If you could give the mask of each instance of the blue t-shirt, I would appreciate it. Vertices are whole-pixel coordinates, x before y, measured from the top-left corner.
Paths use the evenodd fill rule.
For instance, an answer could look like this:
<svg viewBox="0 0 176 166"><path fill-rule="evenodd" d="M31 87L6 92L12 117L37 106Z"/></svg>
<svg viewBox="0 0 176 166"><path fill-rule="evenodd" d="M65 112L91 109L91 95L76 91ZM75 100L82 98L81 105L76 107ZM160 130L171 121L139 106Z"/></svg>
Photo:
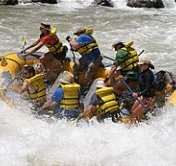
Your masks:
<svg viewBox="0 0 176 166"><path fill-rule="evenodd" d="M57 103L59 103L62 99L64 96L64 94L62 88L58 87L55 91L53 95L51 96L51 100Z"/></svg>
<svg viewBox="0 0 176 166"><path fill-rule="evenodd" d="M79 45L83 45L93 41L94 39L90 36L86 34L81 34L83 35L80 35L78 39L76 41Z"/></svg>
<svg viewBox="0 0 176 166"><path fill-rule="evenodd" d="M80 45L84 45L93 41L94 39L90 36L86 34L81 34L83 35L80 35L78 39L75 41ZM91 50L93 51L88 54L83 56L85 60L90 61L91 61L96 58L100 56L101 53L100 52L99 48L95 48L97 49Z"/></svg>

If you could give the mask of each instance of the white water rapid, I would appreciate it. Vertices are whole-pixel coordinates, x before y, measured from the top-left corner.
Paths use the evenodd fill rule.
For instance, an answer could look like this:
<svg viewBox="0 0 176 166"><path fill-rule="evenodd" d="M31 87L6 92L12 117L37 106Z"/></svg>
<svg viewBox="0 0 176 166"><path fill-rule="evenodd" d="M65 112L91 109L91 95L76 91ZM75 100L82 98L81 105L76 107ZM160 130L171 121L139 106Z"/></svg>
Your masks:
<svg viewBox="0 0 176 166"><path fill-rule="evenodd" d="M104 166L176 166L176 108L171 108L163 109L157 117L152 117L147 123L143 123L137 126L128 126L121 124L116 124L109 121L99 125L94 119L90 125L77 126L73 123L64 121L59 121L50 123L33 117L30 113L30 109L26 103L20 105L20 108L13 110L0 101L1 106L0 111L0 165L5 166ZM95 7L91 6L92 0L62 0L56 5L24 3L26 0L21 0L20 4L12 7L4 6L0 6L0 55L12 52L19 52L22 46L20 38L25 37L29 46L39 35L39 28L40 22L46 22L58 28L58 34L62 41L66 43L65 37L72 34L75 29L81 26L89 26L94 28L94 34L104 55L114 57L115 53L110 47L114 40L134 41L134 46L139 52L144 49L146 51L140 56L148 56L152 60L156 67L156 71L163 69L172 72L176 74L176 9L174 0L164 0L165 9L142 9L130 8L126 6L126 0L114 0L115 8ZM109 60L103 60L106 62L111 63ZM70 51L69 56L73 57Z"/></svg>

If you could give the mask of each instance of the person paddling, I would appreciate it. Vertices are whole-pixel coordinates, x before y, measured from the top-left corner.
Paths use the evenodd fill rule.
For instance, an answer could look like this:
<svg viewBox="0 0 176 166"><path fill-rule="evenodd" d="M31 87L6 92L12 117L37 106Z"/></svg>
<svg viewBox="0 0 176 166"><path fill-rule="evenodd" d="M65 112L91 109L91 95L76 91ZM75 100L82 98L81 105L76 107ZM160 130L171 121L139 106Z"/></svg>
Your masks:
<svg viewBox="0 0 176 166"><path fill-rule="evenodd" d="M43 113L46 112L47 114L47 110L51 108L54 103L57 103L57 107L54 113L57 117L63 119L61 118L71 119L75 119L79 116L81 108L80 99L80 85L75 83L74 82L74 77L71 72L65 71L61 73L58 78L59 82L58 86L51 97L47 100L42 107L43 111L44 109Z"/></svg>
<svg viewBox="0 0 176 166"><path fill-rule="evenodd" d="M154 75L151 69L154 69L154 66L149 59L145 58L141 58L137 64L138 64L140 71L140 73L138 77L138 82L140 90L140 93L133 93L132 96L138 98L133 105L131 109L131 116L132 122L139 121L141 120L142 116L153 108L156 102L155 89L155 80Z"/></svg>
<svg viewBox="0 0 176 166"><path fill-rule="evenodd" d="M55 58L62 61L65 59L68 48L65 46L63 44L60 40L56 33L58 33L57 32L56 28L52 27L48 24L41 23L40 27L40 31L41 33L39 39L36 41L31 45L22 51L24 51L25 52L30 49L33 48L32 50L27 53L24 54L25 57L34 53L44 46L46 46L49 50L49 52L45 53L44 57L42 58L48 59Z"/></svg>
<svg viewBox="0 0 176 166"><path fill-rule="evenodd" d="M75 65L74 70L75 81L79 82L78 81L79 79L78 77L80 72L86 70L85 78L87 81L87 85L90 86L94 79L94 76L96 72L96 69L101 65L102 59L101 53L97 43L95 39L92 35L93 32L87 31L86 28L78 28L74 33L77 37L76 39L72 39L70 40L70 44L73 50L77 52L82 56L79 60L79 63Z"/></svg>
<svg viewBox="0 0 176 166"><path fill-rule="evenodd" d="M30 49L33 48L32 50L24 54L24 57L26 57L29 55L33 54L37 51L44 46L46 46L49 50L48 52L43 55L45 56L40 57L40 61L44 66L46 71L47 79L52 83L54 82L57 77L61 67L64 62L68 62L68 60L70 59L66 58L66 56L68 49L67 47L63 45L63 44L58 37L56 33L58 33L57 32L56 28L52 27L51 26L47 24L41 23L40 28L41 33L39 39L31 45L25 49L24 48L24 52L25 52Z"/></svg>
<svg viewBox="0 0 176 166"><path fill-rule="evenodd" d="M83 119L87 121L88 121L94 117L95 116L96 116L98 121L102 121L105 118L112 115L114 113L118 112L120 108L120 103L116 98L114 91L112 87L107 87L105 83L104 84L104 79L99 78L95 80L96 84L95 83L96 89L93 95L91 96L90 103L88 103L88 105L84 110L84 111L80 116L79 118L80 120Z"/></svg>
<svg viewBox="0 0 176 166"><path fill-rule="evenodd" d="M137 62L139 61L138 57L137 52L132 46L133 42L130 42L126 44L125 43L120 41L121 42L116 42L111 46L115 49L116 53L116 57L114 63L111 68L110 72L107 78L105 79L107 80L113 76L116 71L117 68L120 68L121 70L121 74L129 79L135 79L138 72L138 67ZM131 78L132 75L135 78Z"/></svg>
<svg viewBox="0 0 176 166"><path fill-rule="evenodd" d="M45 76L42 74L35 74L35 70L34 70L33 66L31 66L25 65L22 70L22 75L24 80L22 84L23 85L16 85L12 87L12 90L16 92L17 93L22 94L27 91L29 99L35 106L39 107L43 105L46 100L46 91Z"/></svg>

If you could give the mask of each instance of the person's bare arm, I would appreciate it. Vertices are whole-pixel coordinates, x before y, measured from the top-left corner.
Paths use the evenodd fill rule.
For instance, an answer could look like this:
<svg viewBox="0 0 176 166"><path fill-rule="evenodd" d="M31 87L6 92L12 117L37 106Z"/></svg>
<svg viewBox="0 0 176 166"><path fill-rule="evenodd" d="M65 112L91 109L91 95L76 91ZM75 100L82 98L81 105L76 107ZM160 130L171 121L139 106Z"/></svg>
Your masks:
<svg viewBox="0 0 176 166"><path fill-rule="evenodd" d="M109 73L105 79L104 81L105 83L109 81L109 80L113 75L115 72L117 68L117 66L113 64Z"/></svg>
<svg viewBox="0 0 176 166"><path fill-rule="evenodd" d="M43 42L39 42L37 46L32 50L24 55L25 57L36 52L37 51L42 47L43 47L44 43Z"/></svg>
<svg viewBox="0 0 176 166"><path fill-rule="evenodd" d="M31 48L35 47L40 41L40 39L39 39L32 44L26 48L25 49L24 51L26 51Z"/></svg>
<svg viewBox="0 0 176 166"><path fill-rule="evenodd" d="M29 83L26 81L24 81L22 86L15 86L11 89L17 93L21 94L28 90Z"/></svg>
<svg viewBox="0 0 176 166"><path fill-rule="evenodd" d="M74 39L70 41L70 45L74 48L75 48L75 49L80 47L80 46L76 41L75 39Z"/></svg>
<svg viewBox="0 0 176 166"><path fill-rule="evenodd" d="M49 99L43 104L42 109L45 110L49 108L50 108L50 107L53 103L54 102L50 99Z"/></svg>

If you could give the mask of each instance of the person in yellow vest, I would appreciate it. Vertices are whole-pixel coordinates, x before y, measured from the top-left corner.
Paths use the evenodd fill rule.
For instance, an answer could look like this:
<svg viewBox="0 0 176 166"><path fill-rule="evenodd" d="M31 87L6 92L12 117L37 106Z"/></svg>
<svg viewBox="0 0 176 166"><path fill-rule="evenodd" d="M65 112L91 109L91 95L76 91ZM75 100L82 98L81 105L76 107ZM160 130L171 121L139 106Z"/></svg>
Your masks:
<svg viewBox="0 0 176 166"><path fill-rule="evenodd" d="M121 69L121 73L122 75L127 77L127 78L135 80L136 78L137 80L137 74L139 71L139 69L137 63L139 60L137 52L132 46L133 42L130 42L126 44L123 42L115 42L112 46L115 50L116 51L116 55L114 63L112 66L111 70L106 80L107 80L113 76L116 71L117 68L119 68Z"/></svg>
<svg viewBox="0 0 176 166"><path fill-rule="evenodd" d="M20 85L16 85L12 87L12 90L16 92L16 93L23 94L25 92L27 92L29 99L30 100L36 105L34 106L39 106L43 105L46 100L46 93L45 76L42 74L35 74L35 70L34 70L33 66L28 66L28 65L23 67L22 72L23 78L24 80L21 86Z"/></svg>
<svg viewBox="0 0 176 166"><path fill-rule="evenodd" d="M59 118L73 119L76 119L79 115L81 110L80 97L80 85L75 83L74 82L74 78L73 74L67 71L63 71L59 76L58 81L59 79L59 84L58 86L52 95L42 107L43 110L46 111L52 108L53 103L57 103L58 106L56 110L54 110L54 114Z"/></svg>
<svg viewBox="0 0 176 166"><path fill-rule="evenodd" d="M41 23L40 28L41 33L39 39L36 41L31 45L22 51L26 52L29 49L33 48L32 50L27 53L24 54L25 57L34 53L44 46L45 45L49 50L49 52L45 53L44 57L42 58L49 60L53 58L53 57L61 61L65 60L66 54L68 50L69 49L65 46L63 44L60 40L56 33L58 33L57 32L56 28L52 27L48 24Z"/></svg>
<svg viewBox="0 0 176 166"><path fill-rule="evenodd" d="M104 79L100 79L102 78L98 79L95 86L96 86L96 90L94 94L92 96L88 105L84 110L84 112L80 115L79 119L83 119L87 121L88 121L94 117L95 116L96 116L98 121L100 121L112 114L118 112L120 109L120 104L117 100L114 92L112 87L107 87L104 82Z"/></svg>
<svg viewBox="0 0 176 166"><path fill-rule="evenodd" d="M68 59L70 58L66 58L66 55L68 50L67 46L63 45L56 33L58 33L57 32L56 28L52 27L51 26L47 24L41 23L40 28L41 33L39 39L36 41L31 45L25 49L24 50L24 57L26 57L29 55L33 54L38 51L38 50L44 46L46 46L47 47L49 51L39 58L41 63L44 65L46 72L47 79L52 83L54 82L57 77L59 72L60 72L60 67L62 63L71 61ZM27 49L28 51L30 48L30 51L26 53Z"/></svg>
<svg viewBox="0 0 176 166"><path fill-rule="evenodd" d="M74 70L75 81L78 81L79 79L78 77L81 72L85 70L86 70L85 78L87 81L88 86L89 84L90 86L94 79L94 74L95 74L97 69L101 64L102 66L102 58L100 50L96 40L95 39L92 35L93 31L92 29L80 28L73 33L78 37L76 39L68 40L72 48L72 50L77 52L81 55L81 59L80 57L78 64L75 65Z"/></svg>

